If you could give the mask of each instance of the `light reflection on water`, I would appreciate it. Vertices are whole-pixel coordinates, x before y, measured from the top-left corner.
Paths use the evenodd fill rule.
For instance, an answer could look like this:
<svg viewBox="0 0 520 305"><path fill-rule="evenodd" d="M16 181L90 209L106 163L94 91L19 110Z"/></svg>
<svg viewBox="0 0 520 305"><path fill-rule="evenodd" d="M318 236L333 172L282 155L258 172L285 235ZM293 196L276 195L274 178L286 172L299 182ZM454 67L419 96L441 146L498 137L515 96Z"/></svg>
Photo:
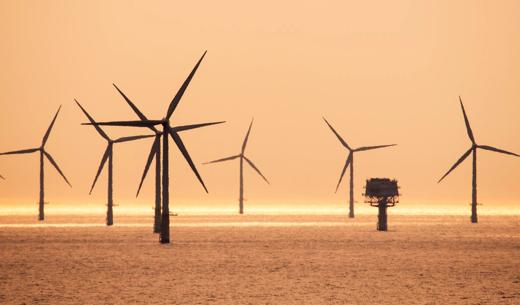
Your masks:
<svg viewBox="0 0 520 305"><path fill-rule="evenodd" d="M324 226L330 227L333 226L343 226L362 225L373 224L366 222L359 222L353 223L324 221L318 222L280 222L258 221L247 221L243 222L199 222L171 223L171 227L175 228L176 227L301 227ZM0 228L75 228L108 227L104 224L100 223L61 223L57 224L39 223L37 224L0 224ZM149 228L152 224L144 223L124 223L112 225L114 227L132 227L139 228L144 227Z"/></svg>
<svg viewBox="0 0 520 305"><path fill-rule="evenodd" d="M346 220L344 221L304 221L300 220L288 221L196 221L190 221L170 222L171 229L197 227L202 228L237 227L249 228L268 227L367 227L365 226L374 227L378 218L365 218L362 220L357 219L353 221ZM0 224L0 229L5 228L30 228L34 229L45 228L131 228L152 228L152 220L148 223L142 222L135 222L119 223L109 227L102 223L12 223ZM430 226L464 224L468 223L465 218L463 220L459 218L448 220L442 218L440 219L412 219L408 220L400 219L391 222L391 226L407 226L411 225Z"/></svg>
<svg viewBox="0 0 520 305"><path fill-rule="evenodd" d="M250 215L347 215L348 211L346 207L323 207L314 205L308 207L294 206L274 207L270 206L256 207L248 207L247 214ZM389 214L398 215L470 215L470 206L398 206L389 209ZM206 215L210 216L219 215L227 215L229 216L238 214L234 206L232 207L176 207L171 211L183 216L196 215ZM83 216L92 215L103 215L107 212L105 207L83 207L79 206L71 207L54 205L46 208L46 215L79 215ZM0 216L13 216L36 215L37 211L37 207L24 207L0 205ZM520 215L520 207L493 207L488 205L479 207L479 215ZM119 206L114 208L114 214L132 216L144 216L153 215L153 208L137 207ZM356 208L356 215L376 215L378 209L361 205Z"/></svg>
<svg viewBox="0 0 520 305"><path fill-rule="evenodd" d="M278 208L269 206L247 208L247 215L237 215L235 208L214 207L204 208L176 208L172 211L180 216L172 218L171 223L172 228L179 227L292 227L330 227L353 226L375 226L377 209L361 205L356 210L356 214L361 217L353 221L346 221L347 207L337 208L315 206L301 207L293 207L287 206ZM36 207L0 206L0 228L97 228L106 227L103 221L106 208L82 206L69 207L56 205L46 208L46 215L50 221L34 223L37 211ZM408 207L397 206L389 210L389 217L396 216L416 216L420 218L410 219L391 220L392 225L397 225L401 222L406 225L413 223L423 225L430 225L439 224L439 219L434 220L430 218L423 219L419 216L464 216L469 218L470 211L468 206L419 207L419 206ZM114 212L117 218L127 216L126 222L117 220L114 227L141 228L151 228L153 220L153 209L142 207L133 207L117 206ZM487 206L479 208L479 215L500 216L520 216L520 209ZM29 221L28 216L32 217Z"/></svg>

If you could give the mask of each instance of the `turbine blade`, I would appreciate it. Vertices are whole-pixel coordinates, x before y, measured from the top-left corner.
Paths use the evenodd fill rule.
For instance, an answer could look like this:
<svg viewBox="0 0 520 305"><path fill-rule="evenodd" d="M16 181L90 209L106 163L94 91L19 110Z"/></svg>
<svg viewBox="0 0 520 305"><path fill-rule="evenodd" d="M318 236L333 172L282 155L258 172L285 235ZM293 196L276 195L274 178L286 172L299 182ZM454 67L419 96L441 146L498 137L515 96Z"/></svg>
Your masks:
<svg viewBox="0 0 520 305"><path fill-rule="evenodd" d="M160 148L160 142L161 138L160 136L156 136L156 138L151 148L143 173L137 192L136 196L137 198L139 194L144 181L151 164L156 154L157 150L161 149Z"/></svg>
<svg viewBox="0 0 520 305"><path fill-rule="evenodd" d="M0 178L4 180L6 179L1 175L0 174Z"/></svg>
<svg viewBox="0 0 520 305"><path fill-rule="evenodd" d="M203 163L204 164L208 164L222 162L230 160L233 160L239 157L240 157L240 155L237 155L233 156L224 158L211 161Z"/></svg>
<svg viewBox="0 0 520 305"><path fill-rule="evenodd" d="M245 151L245 149L247 144L251 129L253 124L254 118L252 119L247 132L244 140L243 143L241 153L242 151L242 155Z"/></svg>
<svg viewBox="0 0 520 305"><path fill-rule="evenodd" d="M207 52L208 51L205 51L191 72L180 88L170 104L167 112L166 119L170 119L174 111L178 105L183 95L192 79L196 72L200 64L205 56Z"/></svg>
<svg viewBox="0 0 520 305"><path fill-rule="evenodd" d="M155 137L155 135L139 135L137 136L133 136L123 137L119 138L114 141L115 143L119 143L132 141L146 138Z"/></svg>
<svg viewBox="0 0 520 305"><path fill-rule="evenodd" d="M172 132L179 132L194 129L212 125L221 124L227 122L225 121L219 121L217 122L203 123L197 124L187 125L172 127L170 128Z"/></svg>
<svg viewBox="0 0 520 305"><path fill-rule="evenodd" d="M468 136L472 142L474 145L475 143L475 141L473 133L466 113L465 110L461 97L459 95L459 99L463 114L466 127Z"/></svg>
<svg viewBox="0 0 520 305"><path fill-rule="evenodd" d="M520 157L520 155L517 154L512 152L507 151L490 146L484 145L479 145L476 147L483 149L500 153L511 155L515 156Z"/></svg>
<svg viewBox="0 0 520 305"><path fill-rule="evenodd" d="M260 171L253 163L253 162L246 157L244 155L244 158L255 171L266 181L266 183L270 184L268 180L266 178Z"/></svg>
<svg viewBox="0 0 520 305"><path fill-rule="evenodd" d="M323 117L323 118L326 123L330 128L335 135L336 135L339 140L343 145L344 146L349 150L352 150L346 142L337 132L327 120Z"/></svg>
<svg viewBox="0 0 520 305"><path fill-rule="evenodd" d="M361 147L353 150L357 152L370 150L382 148L394 146L398 145L396 144L388 144L390 145L385 145L371 146Z"/></svg>
<svg viewBox="0 0 520 305"><path fill-rule="evenodd" d="M441 179L439 179L438 183L439 183L452 171L461 163L468 157L471 152L472 152L473 148L471 148L461 156L457 161L444 175Z"/></svg>
<svg viewBox="0 0 520 305"><path fill-rule="evenodd" d="M111 152L111 145L109 144L106 149L102 158L97 172L90 190L89 194L91 194L99 176Z"/></svg>
<svg viewBox="0 0 520 305"><path fill-rule="evenodd" d="M121 95L136 114L142 121L146 121L148 120L146 117L137 107L118 87L117 85L113 84L113 85L120 94ZM155 132L158 133L160 131L153 126L148 127Z"/></svg>
<svg viewBox="0 0 520 305"><path fill-rule="evenodd" d="M98 126L93 118L83 107L75 98L74 100L79 107L88 119L92 124L98 133L104 138L108 141L110 141L110 139L106 133Z"/></svg>
<svg viewBox="0 0 520 305"><path fill-rule="evenodd" d="M165 122L162 120L148 120L146 121L118 121L104 122L86 123L82 123L82 125L91 125L110 126L115 126L136 127L147 127L162 124Z"/></svg>
<svg viewBox="0 0 520 305"><path fill-rule="evenodd" d="M31 148L33 149L28 149L13 151L6 152L0 153L0 155L4 155L19 154L26 154L35 152L40 150L40 148Z"/></svg>
<svg viewBox="0 0 520 305"><path fill-rule="evenodd" d="M346 170L350 164L352 159L352 152L348 155L344 168L342 170L337 186L335 192L337 192L341 183L342 180L346 171Z"/></svg>
<svg viewBox="0 0 520 305"><path fill-rule="evenodd" d="M42 143L42 147L46 145L45 144L47 141L54 124L60 111L61 107L61 105L60 105L56 113L43 138Z"/></svg>
<svg viewBox="0 0 520 305"><path fill-rule="evenodd" d="M50 154L45 151L43 151L44 154L50 162L52 164L62 177L69 186L72 187L70 183L61 170L58 165Z"/></svg>
<svg viewBox="0 0 520 305"><path fill-rule="evenodd" d="M170 130L170 134L179 149L188 163L194 173L199 181L202 185L206 192L208 192L208 191L200 175L197 170L195 165L192 160L184 144L178 134Z"/></svg>

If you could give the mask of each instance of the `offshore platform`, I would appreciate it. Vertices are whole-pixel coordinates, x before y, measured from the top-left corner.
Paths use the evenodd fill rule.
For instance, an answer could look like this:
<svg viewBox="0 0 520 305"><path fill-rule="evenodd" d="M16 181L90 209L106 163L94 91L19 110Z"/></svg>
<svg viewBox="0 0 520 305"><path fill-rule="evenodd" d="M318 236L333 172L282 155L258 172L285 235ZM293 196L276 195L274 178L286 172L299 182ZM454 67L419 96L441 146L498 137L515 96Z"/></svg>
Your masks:
<svg viewBox="0 0 520 305"><path fill-rule="evenodd" d="M399 188L396 180L387 178L371 178L366 180L365 193L363 194L365 197L365 202L374 207L378 207L378 216L377 231L387 231L387 208L395 206L395 204L399 202Z"/></svg>

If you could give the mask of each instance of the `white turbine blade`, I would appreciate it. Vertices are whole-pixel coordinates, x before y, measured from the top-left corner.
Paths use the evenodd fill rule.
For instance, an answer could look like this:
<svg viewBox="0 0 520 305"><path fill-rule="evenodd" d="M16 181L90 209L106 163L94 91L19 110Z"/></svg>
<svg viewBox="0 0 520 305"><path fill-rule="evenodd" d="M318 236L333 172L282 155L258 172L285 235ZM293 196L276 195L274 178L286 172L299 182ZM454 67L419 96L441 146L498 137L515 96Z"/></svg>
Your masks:
<svg viewBox="0 0 520 305"><path fill-rule="evenodd" d="M113 82L113 85L120 94L124 98L127 103L141 120L146 121L148 120L146 116L142 113L132 101L120 90L118 86L116 86ZM150 126L148 127L156 133L160 133L158 129L155 128L155 126Z"/></svg>
<svg viewBox="0 0 520 305"><path fill-rule="evenodd" d="M50 154L45 151L43 151L44 154L50 162L52 164L62 177L69 186L72 187L72 186L61 170L58 165Z"/></svg>
<svg viewBox="0 0 520 305"><path fill-rule="evenodd" d="M146 138L155 137L155 135L139 135L137 136L133 136L123 137L119 138L114 141L115 143L119 143L132 141Z"/></svg>
<svg viewBox="0 0 520 305"><path fill-rule="evenodd" d="M234 155L236 156L227 157L220 159L215 160L203 163L204 164L208 164L222 162L235 159L241 156L239 155Z"/></svg>
<svg viewBox="0 0 520 305"><path fill-rule="evenodd" d="M472 142L474 145L475 143L475 141L474 137L469 121L463 104L460 96L459 95L459 99L463 114L466 127L468 136Z"/></svg>
<svg viewBox="0 0 520 305"><path fill-rule="evenodd" d="M161 149L160 148L160 136L157 136L152 146L146 163L145 166L141 180L136 194L137 198L139 194L144 181L151 164L156 154L157 150Z"/></svg>
<svg viewBox="0 0 520 305"><path fill-rule="evenodd" d="M195 124L180 126L171 127L170 130L175 133L183 131L190 130L203 127L219 124L225 123L227 121L220 121L216 122L204 123L199 124Z"/></svg>
<svg viewBox="0 0 520 305"><path fill-rule="evenodd" d="M109 144L106 149L103 156L102 157L99 167L93 182L90 190L89 194L91 194L99 176L111 152L111 145Z"/></svg>
<svg viewBox="0 0 520 305"><path fill-rule="evenodd" d="M348 149L351 150L351 148L349 146L346 142L332 126L323 116L323 119L329 127L339 140L342 144L344 146Z"/></svg>
<svg viewBox="0 0 520 305"><path fill-rule="evenodd" d="M182 85L181 86L176 95L175 95L168 108L166 116L166 119L170 119L177 106L190 83L197 70L201 63L207 52L208 51L205 51Z"/></svg>
<svg viewBox="0 0 520 305"><path fill-rule="evenodd" d="M0 153L0 155L4 155L19 154L26 154L35 152L40 150L40 148L31 148L33 149L28 149L13 151L6 152Z"/></svg>
<svg viewBox="0 0 520 305"><path fill-rule="evenodd" d="M350 164L350 163L352 159L352 152L348 155L344 168L342 170L337 186L335 192L338 190L343 178L346 171L346 170Z"/></svg>
<svg viewBox="0 0 520 305"><path fill-rule="evenodd" d="M469 150L462 155L459 159L444 175L441 179L439 179L438 183L439 183L452 171L461 163L468 157L471 152L472 152L473 148L470 148Z"/></svg>
<svg viewBox="0 0 520 305"><path fill-rule="evenodd" d="M92 116L87 112L85 108L75 99L74 100L78 106L82 111L84 114L93 125L97 132L104 138L108 141L110 141L111 140L105 132L99 126L94 123L96 123Z"/></svg>
<svg viewBox="0 0 520 305"><path fill-rule="evenodd" d="M370 150L382 148L394 146L398 145L396 144L388 144L390 145L385 145L369 146L361 147L353 150L357 152Z"/></svg>
<svg viewBox="0 0 520 305"><path fill-rule="evenodd" d="M58 109L46 132L43 138L42 143L42 147L45 146L45 145L47 141L54 124L60 111L61 107L61 104Z"/></svg>
<svg viewBox="0 0 520 305"><path fill-rule="evenodd" d="M254 118L253 118L250 123L248 130L244 139L241 152L242 152L243 155L245 151L245 150L248 140L251 130L253 124Z"/></svg>
<svg viewBox="0 0 520 305"><path fill-rule="evenodd" d="M138 121L117 121L105 122L85 123L81 123L81 125L90 125L109 126L114 126L135 127L148 127L162 124L165 122L162 120L142 120Z"/></svg>
<svg viewBox="0 0 520 305"><path fill-rule="evenodd" d="M511 155L515 156L520 157L520 155L517 154L512 152L507 151L490 146L484 145L480 145L476 147L483 149L500 153Z"/></svg>
<svg viewBox="0 0 520 305"><path fill-rule="evenodd" d="M175 132L169 130L169 132L175 143L194 173L206 192L208 193L208 190L194 163L193 162L183 142L179 135Z"/></svg>
<svg viewBox="0 0 520 305"><path fill-rule="evenodd" d="M246 157L244 155L244 158L255 171L269 184L270 184L268 180L266 178L260 171L253 163L253 162Z"/></svg>

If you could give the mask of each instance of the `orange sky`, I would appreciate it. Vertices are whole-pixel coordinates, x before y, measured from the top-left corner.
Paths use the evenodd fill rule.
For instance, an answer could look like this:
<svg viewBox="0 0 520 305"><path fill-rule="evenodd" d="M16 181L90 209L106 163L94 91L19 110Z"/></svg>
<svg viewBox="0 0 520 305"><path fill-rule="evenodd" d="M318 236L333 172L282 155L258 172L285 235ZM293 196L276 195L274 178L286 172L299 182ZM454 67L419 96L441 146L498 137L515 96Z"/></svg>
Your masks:
<svg viewBox="0 0 520 305"><path fill-rule="evenodd" d="M106 200L106 172L90 197L88 191L106 144L92 127L79 125L86 120L73 102L76 97L97 120L135 119L134 115L111 85L114 81L150 118L162 118L173 95L205 49L208 53L171 121L176 124L226 120L226 124L184 133L183 138L211 193L206 195L175 147L171 149L171 196L175 205L190 202L206 205L234 206L238 197L238 162L204 166L199 163L238 153L251 116L256 118L246 153L273 183L269 187L248 168L245 177L247 205L262 202L284 205L318 202L341 206L347 201L348 185L344 183L337 195L333 192L347 153L321 119L324 115L352 146L398 143L398 147L357 154L355 195L360 202L364 178L378 176L396 177L402 187L404 202L469 204L471 193L470 158L439 185L435 181L470 147L457 98L462 95L477 142L519 152L520 110L520 1L263 1L254 4L242 1L179 2L165 1L1 1L0 6L0 151L37 147L58 105L64 105L47 146L73 185L71 190L47 164L46 201L103 204ZM519 204L520 159L481 151L478 162L479 203L498 206ZM0 173L9 180L0 181L0 204L34 204L38 197L38 156L34 155L0 157ZM151 142L146 141L115 146L115 203L129 203L133 199ZM148 177L136 206L145 206L153 202L153 176ZM105 129L109 135L117 136L147 133L146 129Z"/></svg>

